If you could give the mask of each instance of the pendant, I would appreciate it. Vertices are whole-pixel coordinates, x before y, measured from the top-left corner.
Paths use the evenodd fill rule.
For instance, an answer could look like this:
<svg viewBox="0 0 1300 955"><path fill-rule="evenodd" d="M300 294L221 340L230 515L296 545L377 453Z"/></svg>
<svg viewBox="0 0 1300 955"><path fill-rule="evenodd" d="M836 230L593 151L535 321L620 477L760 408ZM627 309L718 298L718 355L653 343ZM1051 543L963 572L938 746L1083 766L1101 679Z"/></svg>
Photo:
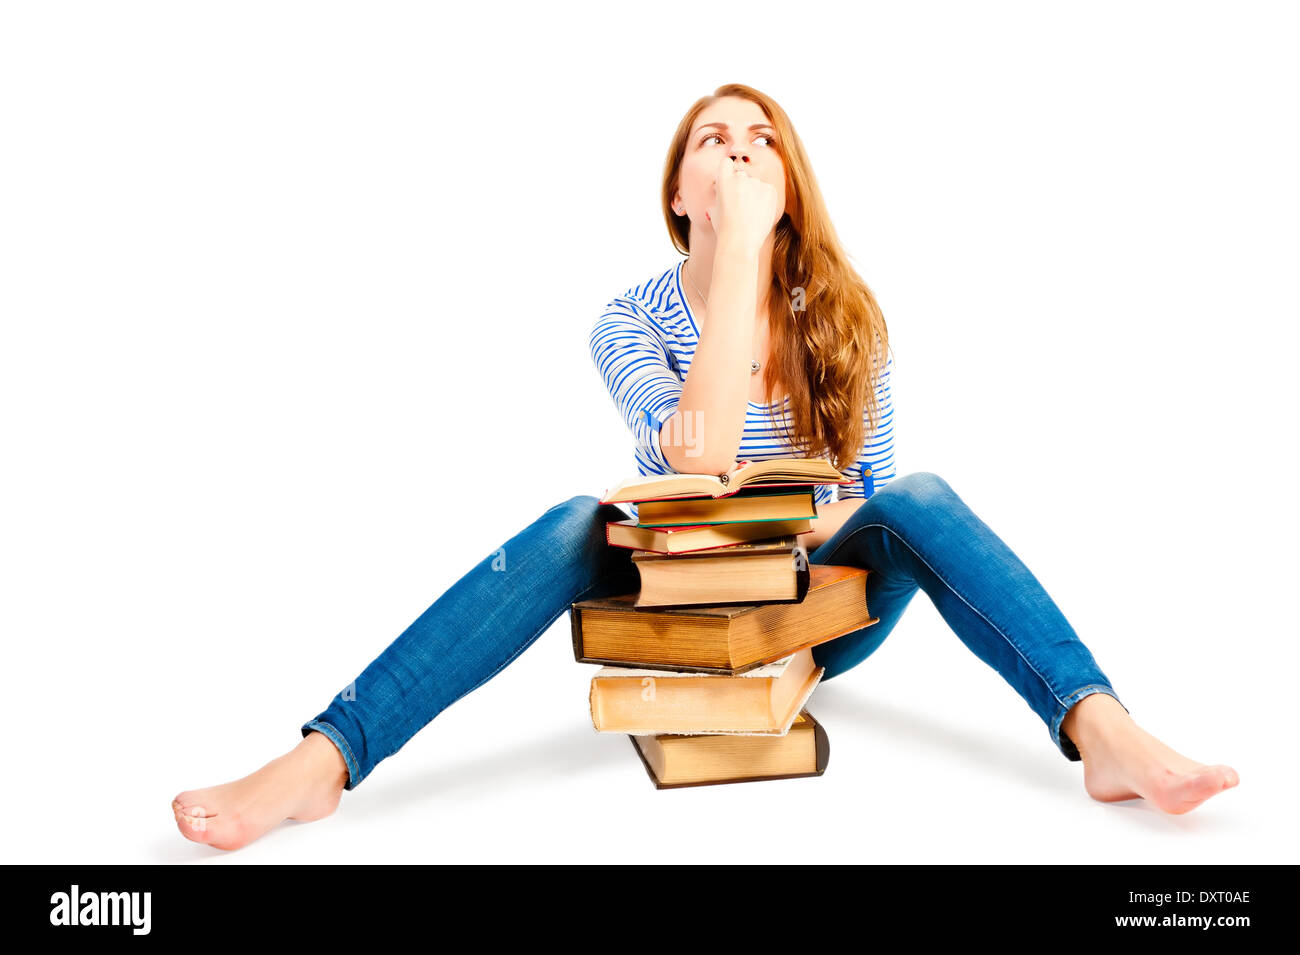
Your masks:
<svg viewBox="0 0 1300 955"><path fill-rule="evenodd" d="M761 366L759 361L755 359L751 359L751 374L755 374L759 371Z"/></svg>

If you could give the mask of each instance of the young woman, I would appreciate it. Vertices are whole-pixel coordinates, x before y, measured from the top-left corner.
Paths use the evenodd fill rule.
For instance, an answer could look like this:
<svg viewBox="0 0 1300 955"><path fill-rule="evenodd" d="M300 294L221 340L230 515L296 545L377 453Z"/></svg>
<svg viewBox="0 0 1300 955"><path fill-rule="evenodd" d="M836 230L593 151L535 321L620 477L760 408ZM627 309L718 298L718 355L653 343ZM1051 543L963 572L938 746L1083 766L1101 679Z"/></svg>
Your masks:
<svg viewBox="0 0 1300 955"><path fill-rule="evenodd" d="M862 662L887 638L918 589L924 591L961 641L1005 678L1044 722L1053 743L1067 759L1083 762L1085 791L1102 802L1142 797L1167 813L1183 813L1239 781L1231 766L1197 764L1138 728L1093 657L1028 568L940 477L928 472L895 477L887 328L872 294L850 266L835 236L801 142L780 105L748 86L727 85L695 103L682 120L669 150L662 197L674 246L690 257L613 300L591 332L592 357L634 437L639 473L723 473L747 458L825 455L853 484L817 487L814 530L803 538L811 562L868 567L868 604L879 623L814 648L814 658L828 680ZM490 554L455 583L318 715L303 725L298 746L239 781L178 794L172 806L181 833L223 850L245 845L285 819L316 820L334 811L341 797L449 705L495 676L546 631L574 601L635 590L639 582L628 550L604 544L604 523L627 518L621 508L582 494L553 506L504 544L505 564Z"/></svg>

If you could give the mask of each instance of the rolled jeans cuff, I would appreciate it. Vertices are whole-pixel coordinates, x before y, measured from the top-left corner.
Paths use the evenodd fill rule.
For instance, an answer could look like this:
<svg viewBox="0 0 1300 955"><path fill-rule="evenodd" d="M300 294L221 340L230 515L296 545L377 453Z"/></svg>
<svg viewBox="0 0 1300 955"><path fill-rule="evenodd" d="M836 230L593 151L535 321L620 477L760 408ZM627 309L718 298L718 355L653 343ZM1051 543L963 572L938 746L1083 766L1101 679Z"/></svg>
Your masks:
<svg viewBox="0 0 1300 955"><path fill-rule="evenodd" d="M1064 718L1072 707L1085 697L1097 693L1102 693L1112 697L1129 712L1112 688L1108 684L1094 683L1083 687L1070 694L1062 700L1062 705L1051 723L1049 732L1054 743L1069 761L1081 761L1082 758L1075 744L1061 729Z"/></svg>
<svg viewBox="0 0 1300 955"><path fill-rule="evenodd" d="M359 779L360 773L359 765L356 760L348 743L339 730L331 724L318 719L314 719L303 725L301 731L304 739L313 730L320 732L332 741L338 749L346 764L348 773L348 780L344 787L345 790L351 790Z"/></svg>

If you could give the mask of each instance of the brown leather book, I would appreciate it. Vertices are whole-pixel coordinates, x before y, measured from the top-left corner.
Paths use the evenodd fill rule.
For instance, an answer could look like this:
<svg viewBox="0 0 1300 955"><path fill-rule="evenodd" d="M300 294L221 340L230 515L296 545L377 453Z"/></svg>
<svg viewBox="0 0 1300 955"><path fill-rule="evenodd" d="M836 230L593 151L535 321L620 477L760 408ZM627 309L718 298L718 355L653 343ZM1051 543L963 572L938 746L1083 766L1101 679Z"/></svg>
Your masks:
<svg viewBox="0 0 1300 955"><path fill-rule="evenodd" d="M684 735L628 736L652 782L659 789L793 778L823 775L829 760L829 740L824 728L805 708L796 717L788 733L780 737L724 735Z"/></svg>
<svg viewBox="0 0 1300 955"><path fill-rule="evenodd" d="M690 607L663 610L636 609L637 592L571 603L570 613L575 659L579 662L621 666L735 674L782 659L792 653L856 631L878 621L867 612L866 593L867 569L839 565L809 564L809 586L802 602Z"/></svg>

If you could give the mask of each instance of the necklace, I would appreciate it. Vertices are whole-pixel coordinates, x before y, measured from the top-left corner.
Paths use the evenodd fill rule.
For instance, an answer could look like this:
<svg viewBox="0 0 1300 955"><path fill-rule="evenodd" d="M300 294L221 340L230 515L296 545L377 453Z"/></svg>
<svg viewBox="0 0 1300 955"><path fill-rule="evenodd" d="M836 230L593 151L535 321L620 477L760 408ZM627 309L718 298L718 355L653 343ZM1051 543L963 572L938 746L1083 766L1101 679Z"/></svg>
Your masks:
<svg viewBox="0 0 1300 955"><path fill-rule="evenodd" d="M688 279L691 283L697 293L704 302L707 311L707 299L700 290L696 284L688 269L683 266L683 270L687 272ZM756 359L751 358L751 374L757 374L761 367L761 363Z"/></svg>

